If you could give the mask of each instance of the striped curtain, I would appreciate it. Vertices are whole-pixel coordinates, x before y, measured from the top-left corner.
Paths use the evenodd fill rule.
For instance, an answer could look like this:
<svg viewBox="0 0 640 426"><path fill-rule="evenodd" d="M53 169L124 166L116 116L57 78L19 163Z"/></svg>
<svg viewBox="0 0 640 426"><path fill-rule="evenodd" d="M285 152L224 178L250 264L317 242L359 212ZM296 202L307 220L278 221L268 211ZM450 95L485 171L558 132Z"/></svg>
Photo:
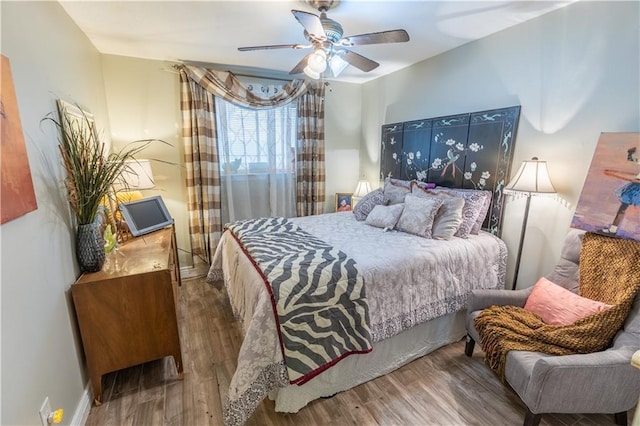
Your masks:
<svg viewBox="0 0 640 426"><path fill-rule="evenodd" d="M298 136L296 154L296 209L298 217L324 213L325 193L325 160L324 137L324 84L320 83L309 88L300 98L298 102Z"/></svg>
<svg viewBox="0 0 640 426"><path fill-rule="evenodd" d="M222 233L221 212L220 178L215 123L215 105L214 96L209 92L189 78L184 70L180 69L181 106L182 118L182 133L185 150L186 182L188 193L189 232L194 265L198 262L198 258L210 263Z"/></svg>
<svg viewBox="0 0 640 426"><path fill-rule="evenodd" d="M250 91L231 73L187 65L177 65L180 76L181 95L182 127L187 175L189 226L194 264L199 257L210 263L222 232L220 176L217 144L214 95L247 108L264 109L282 105L297 99L298 103L298 147L296 171L297 176L296 207L298 216L322 213L324 201L324 87L322 83L316 84L303 80L293 80L285 85L282 91L269 98L263 98Z"/></svg>

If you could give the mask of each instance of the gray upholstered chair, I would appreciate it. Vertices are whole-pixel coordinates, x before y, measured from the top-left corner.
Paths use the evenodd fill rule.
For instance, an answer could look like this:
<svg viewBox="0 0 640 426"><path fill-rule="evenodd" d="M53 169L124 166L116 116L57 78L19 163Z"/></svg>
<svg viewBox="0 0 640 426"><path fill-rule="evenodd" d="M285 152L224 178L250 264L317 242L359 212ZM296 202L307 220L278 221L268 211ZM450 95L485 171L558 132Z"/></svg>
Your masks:
<svg viewBox="0 0 640 426"><path fill-rule="evenodd" d="M637 404L640 393L640 371L632 366L630 362L634 352L640 348L640 295L635 301L622 330L618 332L611 347L604 351L595 353L561 356L555 356L536 352L512 351L508 352L505 370L505 380L521 399L528 409L524 421L524 425L537 425L543 413L614 413L617 425L627 425L627 411ZM466 326L467 332L466 355L471 357L476 341L481 341L474 325L474 319L482 309L495 305L505 305L524 306L532 287L520 290L474 290L469 299ZM567 235L560 260L552 273L546 276L549 280L573 291L578 291L578 266L580 249L584 232L572 229Z"/></svg>

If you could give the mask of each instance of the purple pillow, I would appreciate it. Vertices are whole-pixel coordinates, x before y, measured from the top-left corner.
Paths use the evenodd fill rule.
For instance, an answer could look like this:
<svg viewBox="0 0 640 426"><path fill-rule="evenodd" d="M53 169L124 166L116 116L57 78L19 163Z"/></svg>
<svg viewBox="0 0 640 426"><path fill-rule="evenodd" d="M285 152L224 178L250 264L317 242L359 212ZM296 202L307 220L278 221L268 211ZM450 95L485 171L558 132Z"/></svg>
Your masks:
<svg viewBox="0 0 640 426"><path fill-rule="evenodd" d="M424 182L415 180L411 182L415 185L422 189L432 189L436 188L436 184L434 183Z"/></svg>

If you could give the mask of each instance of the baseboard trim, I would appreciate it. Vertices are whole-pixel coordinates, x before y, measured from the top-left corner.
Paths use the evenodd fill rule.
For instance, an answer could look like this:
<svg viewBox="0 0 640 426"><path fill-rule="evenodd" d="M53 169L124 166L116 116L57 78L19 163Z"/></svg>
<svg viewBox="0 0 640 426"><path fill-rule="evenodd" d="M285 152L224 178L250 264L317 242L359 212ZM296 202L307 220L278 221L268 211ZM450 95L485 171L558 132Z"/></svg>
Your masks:
<svg viewBox="0 0 640 426"><path fill-rule="evenodd" d="M206 275L208 271L208 265L205 264L203 265L184 267L180 267L180 275L182 279L187 279L201 277Z"/></svg>
<svg viewBox="0 0 640 426"><path fill-rule="evenodd" d="M92 391L90 382L88 382L79 401L77 405L73 416L70 423L71 426L83 426L86 424L90 411L92 404L92 397L91 399Z"/></svg>

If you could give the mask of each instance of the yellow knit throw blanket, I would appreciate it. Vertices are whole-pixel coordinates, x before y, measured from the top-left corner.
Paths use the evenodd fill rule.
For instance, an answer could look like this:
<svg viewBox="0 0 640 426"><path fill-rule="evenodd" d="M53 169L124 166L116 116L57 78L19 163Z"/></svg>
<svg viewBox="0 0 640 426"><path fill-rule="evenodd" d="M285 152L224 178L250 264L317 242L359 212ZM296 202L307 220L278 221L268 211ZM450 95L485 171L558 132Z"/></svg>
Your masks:
<svg viewBox="0 0 640 426"><path fill-rule="evenodd" d="M475 320L475 326L479 333L485 354L485 362L497 373L503 382L507 352L511 350L534 351L557 355L589 353L603 350L610 346L617 331L622 327L635 298L636 293L640 287L640 242L618 239L591 233L585 233L580 254L579 273L579 288L581 296L613 305L610 309L583 318L568 326L561 326L546 324L538 316L519 307L511 306L493 306L482 311Z"/></svg>

